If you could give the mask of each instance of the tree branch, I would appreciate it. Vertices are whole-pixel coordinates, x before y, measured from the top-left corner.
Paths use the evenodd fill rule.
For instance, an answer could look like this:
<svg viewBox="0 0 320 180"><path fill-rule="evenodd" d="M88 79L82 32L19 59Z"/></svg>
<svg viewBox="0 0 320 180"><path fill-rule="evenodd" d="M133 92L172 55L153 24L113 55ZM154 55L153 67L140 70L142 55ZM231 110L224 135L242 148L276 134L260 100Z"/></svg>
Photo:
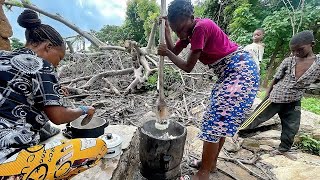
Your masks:
<svg viewBox="0 0 320 180"><path fill-rule="evenodd" d="M33 5L28 4L25 0L21 0L21 3L23 7L33 10L42 14L48 17L58 21L62 23L68 27L75 31L88 40L94 45L97 47L107 46L105 44L87 32L83 31L78 27L64 19L63 17L58 14L55 15L47 12ZM4 5L20 7L16 4L11 2L6 1L5 3L4 1Z"/></svg>
<svg viewBox="0 0 320 180"><path fill-rule="evenodd" d="M128 69L119 70L115 70L107 71L100 73L97 75L95 75L95 76L99 76L104 77L111 76L122 75L132 73L134 72L134 69L132 68L126 68ZM61 82L61 84L66 84L73 83L84 80L87 80L93 77L94 75L91 75L89 76L81 77L79 78L67 81Z"/></svg>
<svg viewBox="0 0 320 180"><path fill-rule="evenodd" d="M157 27L157 21L155 21L153 25L152 29L149 36L147 47L146 46L146 51L149 53L151 53L151 48L154 46L155 42L155 34Z"/></svg>

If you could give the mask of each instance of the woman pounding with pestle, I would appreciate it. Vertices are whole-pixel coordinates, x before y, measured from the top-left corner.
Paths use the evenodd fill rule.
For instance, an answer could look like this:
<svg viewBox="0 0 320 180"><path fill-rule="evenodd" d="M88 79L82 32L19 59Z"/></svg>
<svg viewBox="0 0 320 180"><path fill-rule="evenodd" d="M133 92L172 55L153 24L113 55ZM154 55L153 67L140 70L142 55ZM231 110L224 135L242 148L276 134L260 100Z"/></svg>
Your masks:
<svg viewBox="0 0 320 180"><path fill-rule="evenodd" d="M248 52L240 49L237 44L229 40L228 36L210 19L204 19L194 18L193 6L190 0L173 0L168 8L168 16L163 18L166 22L165 34L166 40L166 44L161 44L158 48L158 55L167 56L173 63L181 69L187 72L191 72L198 60L209 67L218 77L216 84L212 87L212 91L209 104L203 118L201 132L198 137L204 141L202 159L201 166L198 172L192 177L187 175L180 179L193 179L208 180L210 171L216 170L216 166L218 155L224 143L226 137L230 137L234 136L242 122L245 120L245 113L249 110L252 105L258 90L259 74L258 69L256 64ZM181 59L178 54L191 43L189 54L186 60ZM171 39L171 35L169 25L179 38L175 45L174 45Z"/></svg>

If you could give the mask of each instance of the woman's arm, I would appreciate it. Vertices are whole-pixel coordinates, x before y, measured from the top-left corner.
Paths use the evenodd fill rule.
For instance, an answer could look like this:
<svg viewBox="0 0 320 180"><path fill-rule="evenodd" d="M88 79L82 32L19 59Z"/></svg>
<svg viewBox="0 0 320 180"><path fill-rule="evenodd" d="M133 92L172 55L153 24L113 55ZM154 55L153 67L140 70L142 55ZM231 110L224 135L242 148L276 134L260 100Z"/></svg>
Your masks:
<svg viewBox="0 0 320 180"><path fill-rule="evenodd" d="M168 21L166 17L161 17L163 18L159 20L165 19L163 20L165 20L165 39L168 49L174 53L176 55L180 54L181 52L184 48L181 46L175 46L172 40L171 36L171 32L170 28L168 24ZM161 21L160 22L161 24Z"/></svg>
<svg viewBox="0 0 320 180"><path fill-rule="evenodd" d="M196 50L192 51L192 49L189 53L186 61L181 58L175 54L175 53L168 49L166 44L160 44L159 48L158 49L158 54L163 56L167 56L173 63L181 69L187 72L191 72L197 62L201 54L202 50Z"/></svg>
<svg viewBox="0 0 320 180"><path fill-rule="evenodd" d="M68 108L60 106L45 106L44 111L45 113L52 122L57 125L71 122L76 119L80 117L83 113L84 111L80 108L76 108L72 109L73 108ZM93 107L89 106L85 106L86 109L87 107L87 112L85 112L90 118L92 118L95 111L95 110Z"/></svg>

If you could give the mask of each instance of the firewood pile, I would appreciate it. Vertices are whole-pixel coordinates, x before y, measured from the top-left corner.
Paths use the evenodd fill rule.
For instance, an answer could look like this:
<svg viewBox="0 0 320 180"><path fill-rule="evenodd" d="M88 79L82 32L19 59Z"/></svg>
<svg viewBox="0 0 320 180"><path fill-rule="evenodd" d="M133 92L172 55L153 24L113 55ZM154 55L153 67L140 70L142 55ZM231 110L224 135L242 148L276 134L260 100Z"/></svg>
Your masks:
<svg viewBox="0 0 320 180"><path fill-rule="evenodd" d="M84 53L76 52L67 55L57 70L61 85L67 88L70 94L65 99L65 103L69 106L76 106L81 104L92 105L96 107L97 111L97 116L103 117L109 120L111 124L131 124L136 125L139 118L149 111L155 111L157 95L157 68L159 57L150 51L148 54L145 48L140 48L137 43L131 41L127 41L124 49L107 50L91 53ZM166 59L165 64L165 93L171 116L170 118L181 122L186 125L192 123L196 125L200 124L193 115L203 110L206 107L211 87L215 80L213 73L205 66L198 64L192 73L185 73L180 70L170 61ZM181 54L186 57L186 52Z"/></svg>

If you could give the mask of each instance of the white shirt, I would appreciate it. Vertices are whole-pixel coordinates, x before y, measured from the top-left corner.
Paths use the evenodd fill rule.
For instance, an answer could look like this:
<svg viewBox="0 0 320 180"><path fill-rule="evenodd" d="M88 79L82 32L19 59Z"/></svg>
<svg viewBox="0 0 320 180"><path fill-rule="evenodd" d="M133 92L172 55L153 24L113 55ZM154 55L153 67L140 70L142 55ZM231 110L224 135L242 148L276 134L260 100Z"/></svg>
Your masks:
<svg viewBox="0 0 320 180"><path fill-rule="evenodd" d="M260 44L255 43L251 43L253 44L250 44L244 47L244 50L248 51L252 56L254 60L258 66L259 71L260 69L260 63L262 62L263 58L264 50L264 46Z"/></svg>

